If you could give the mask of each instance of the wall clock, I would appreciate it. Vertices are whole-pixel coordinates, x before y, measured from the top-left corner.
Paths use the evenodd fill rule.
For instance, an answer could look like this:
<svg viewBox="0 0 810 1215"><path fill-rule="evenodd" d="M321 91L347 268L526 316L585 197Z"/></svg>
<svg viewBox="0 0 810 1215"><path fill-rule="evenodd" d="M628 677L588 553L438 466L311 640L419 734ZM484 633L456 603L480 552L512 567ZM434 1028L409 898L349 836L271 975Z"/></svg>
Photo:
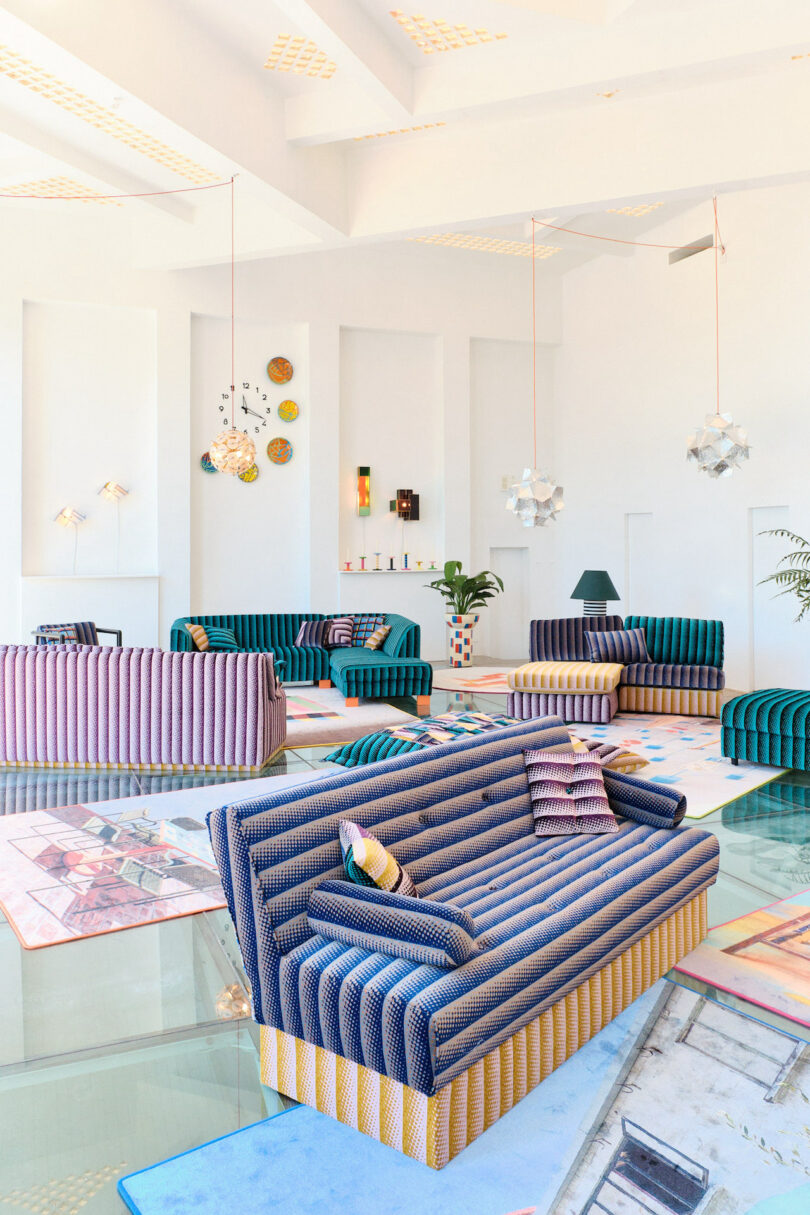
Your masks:
<svg viewBox="0 0 810 1215"><path fill-rule="evenodd" d="M292 458L293 450L291 443L286 439L282 437L277 437L268 442L267 452L269 459L275 464L281 465L287 463Z"/></svg>
<svg viewBox="0 0 810 1215"><path fill-rule="evenodd" d="M289 382L293 375L293 366L288 358L281 356L275 356L269 362L267 366L267 372L268 376L273 383L282 384Z"/></svg>
<svg viewBox="0 0 810 1215"><path fill-rule="evenodd" d="M258 386L252 385L245 380L235 391L235 408L233 412L234 427L252 436L260 434L262 427L267 427L267 418L273 413L273 407L267 403L269 396ZM218 408L218 421L220 427L227 426L231 419L231 392L222 392Z"/></svg>
<svg viewBox="0 0 810 1215"><path fill-rule="evenodd" d="M293 422L299 415L299 407L295 401L289 400L285 400L280 403L277 410L279 418L286 422Z"/></svg>

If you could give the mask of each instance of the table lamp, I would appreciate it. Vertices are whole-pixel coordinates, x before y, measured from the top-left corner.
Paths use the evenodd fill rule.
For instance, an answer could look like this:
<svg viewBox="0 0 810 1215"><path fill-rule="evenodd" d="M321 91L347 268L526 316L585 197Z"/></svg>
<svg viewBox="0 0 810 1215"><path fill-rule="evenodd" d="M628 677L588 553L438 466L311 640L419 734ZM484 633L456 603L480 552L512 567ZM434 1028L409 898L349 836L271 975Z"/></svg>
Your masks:
<svg viewBox="0 0 810 1215"><path fill-rule="evenodd" d="M619 600L620 597L607 571L603 570L584 570L570 598L584 600L583 616L606 616L606 604L608 600Z"/></svg>

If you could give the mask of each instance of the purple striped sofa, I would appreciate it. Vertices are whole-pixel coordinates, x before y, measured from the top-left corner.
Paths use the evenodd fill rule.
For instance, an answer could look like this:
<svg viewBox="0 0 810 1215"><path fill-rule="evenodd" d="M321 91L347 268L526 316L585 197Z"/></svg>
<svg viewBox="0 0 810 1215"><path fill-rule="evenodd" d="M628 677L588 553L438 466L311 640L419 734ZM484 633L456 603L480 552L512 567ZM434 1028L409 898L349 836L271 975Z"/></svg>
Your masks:
<svg viewBox="0 0 810 1215"><path fill-rule="evenodd" d="M69 646L0 646L0 765L44 767L134 767L167 770L260 770L284 744L286 733L286 696L275 677L272 655L182 653L152 649Z"/></svg>

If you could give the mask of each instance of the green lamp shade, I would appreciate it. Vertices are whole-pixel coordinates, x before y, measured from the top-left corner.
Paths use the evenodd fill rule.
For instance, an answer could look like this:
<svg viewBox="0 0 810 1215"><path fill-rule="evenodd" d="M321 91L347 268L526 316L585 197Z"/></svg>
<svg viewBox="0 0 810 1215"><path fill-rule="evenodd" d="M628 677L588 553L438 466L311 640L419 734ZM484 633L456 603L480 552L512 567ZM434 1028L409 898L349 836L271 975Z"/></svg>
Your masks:
<svg viewBox="0 0 810 1215"><path fill-rule="evenodd" d="M620 597L608 573L604 570L585 570L581 576L570 598L579 599L594 603L605 602L611 600L619 600Z"/></svg>

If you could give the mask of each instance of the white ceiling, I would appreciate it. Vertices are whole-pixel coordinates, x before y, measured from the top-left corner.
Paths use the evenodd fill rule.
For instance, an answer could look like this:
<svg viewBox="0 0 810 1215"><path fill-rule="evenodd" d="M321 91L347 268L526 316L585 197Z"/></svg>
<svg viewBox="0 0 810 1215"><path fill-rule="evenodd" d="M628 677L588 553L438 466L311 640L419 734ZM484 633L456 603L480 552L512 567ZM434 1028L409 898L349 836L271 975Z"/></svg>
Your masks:
<svg viewBox="0 0 810 1215"><path fill-rule="evenodd" d="M100 193L141 192L212 183L237 175L240 255L265 256L374 241L468 232L526 242L531 214L568 226L631 239L717 190L800 180L810 175L806 117L810 109L810 4L801 0L592 0L409 0L269 0L9 0L0 7L0 191L57 178ZM211 190L104 207L104 223L117 223L140 207L155 264L203 265L227 256L226 192ZM537 237L564 250L537 265L541 274L562 272L606 248L563 233ZM274 45L304 49L303 73L264 67ZM641 218L611 212L642 202L663 204ZM480 256L476 251L448 247L436 256ZM45 205L0 198L0 209ZM333 74L308 75L324 62L334 64Z"/></svg>

